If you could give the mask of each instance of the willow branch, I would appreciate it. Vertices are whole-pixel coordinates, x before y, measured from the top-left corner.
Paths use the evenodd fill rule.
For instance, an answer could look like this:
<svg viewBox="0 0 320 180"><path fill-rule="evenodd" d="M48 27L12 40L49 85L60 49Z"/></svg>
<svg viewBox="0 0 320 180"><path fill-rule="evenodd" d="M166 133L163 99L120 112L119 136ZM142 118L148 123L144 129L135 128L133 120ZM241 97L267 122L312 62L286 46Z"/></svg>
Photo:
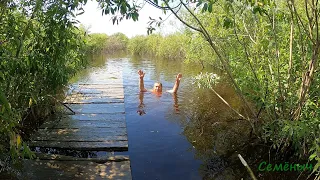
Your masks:
<svg viewBox="0 0 320 180"><path fill-rule="evenodd" d="M300 22L303 29L306 33L307 36L313 44L315 44L314 40L313 40L305 26L301 19L301 18L298 13L293 0L290 0L291 4L292 2L293 10L295 11L293 11L295 14L299 22Z"/></svg>
<svg viewBox="0 0 320 180"><path fill-rule="evenodd" d="M175 16L176 17L177 17L179 21L186 25L188 27L192 29L201 33L202 33L202 30L197 28L190 25L179 17L176 12L172 11L174 10L170 8L170 10ZM168 3L165 1L164 1L167 6L169 7Z"/></svg>

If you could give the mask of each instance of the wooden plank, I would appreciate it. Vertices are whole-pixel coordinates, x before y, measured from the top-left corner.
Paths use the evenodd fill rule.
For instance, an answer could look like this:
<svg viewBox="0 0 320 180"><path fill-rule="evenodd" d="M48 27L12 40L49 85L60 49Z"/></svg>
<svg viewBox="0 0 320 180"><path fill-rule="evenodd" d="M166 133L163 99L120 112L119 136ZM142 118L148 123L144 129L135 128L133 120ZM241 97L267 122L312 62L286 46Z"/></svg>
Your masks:
<svg viewBox="0 0 320 180"><path fill-rule="evenodd" d="M91 123L100 122L98 121L105 122L121 122L125 123L125 117L124 113L115 113L109 114L111 113L107 113L105 114L86 114L66 115L55 115L49 116L46 120L41 126L40 128L50 128L60 123L71 124L74 122L77 123L82 123L78 121L84 121L84 123L88 123L90 121L94 121Z"/></svg>
<svg viewBox="0 0 320 180"><path fill-rule="evenodd" d="M109 84L81 84L74 86L77 88L94 89L115 89L122 88L122 89L124 88L123 84L111 84L113 85Z"/></svg>
<svg viewBox="0 0 320 180"><path fill-rule="evenodd" d="M126 135L126 128L113 128L105 127L107 128L102 127L96 128L98 127L86 127L84 128L70 128L52 129L38 129L37 133L38 132L41 135L50 135L54 134L61 135L81 135L78 133L81 133L85 135L89 134L91 135L100 134L102 133L109 136L121 134L119 135Z"/></svg>
<svg viewBox="0 0 320 180"><path fill-rule="evenodd" d="M24 160L23 163L23 171L22 169L23 174L22 176L26 179L42 180L45 179L61 179L65 180L74 179L94 179L98 180L103 179L113 179L130 180L132 179L130 165L130 161L129 160L117 162L112 161L101 164L93 162L83 161L66 161L44 160L36 160L38 161L30 160Z"/></svg>
<svg viewBox="0 0 320 180"><path fill-rule="evenodd" d="M66 97L66 99L75 98L89 97L102 98L110 98L119 99L124 98L124 94L120 92L106 93L105 93L76 93L77 92L69 94Z"/></svg>
<svg viewBox="0 0 320 180"><path fill-rule="evenodd" d="M113 140L115 141L109 140L103 140L105 141L97 142L66 142L60 141L62 142L56 141L30 141L29 144L30 147L37 147L50 148L69 149L76 150L95 151L127 151L128 149L128 141L126 140ZM126 139L126 136L125 138L122 139Z"/></svg>
<svg viewBox="0 0 320 180"><path fill-rule="evenodd" d="M79 113L83 114L90 113L90 114L95 113L116 113L125 112L124 105L125 104L114 103L110 103L112 104L72 104L68 105L75 113Z"/></svg>
<svg viewBox="0 0 320 180"><path fill-rule="evenodd" d="M110 88L114 87L119 86L123 87L123 83L115 84L101 83L79 83L78 86L90 86L95 88L99 87L104 86L107 88L110 87Z"/></svg>
<svg viewBox="0 0 320 180"><path fill-rule="evenodd" d="M124 98L124 94L120 93L119 94L115 94L111 95L107 94L74 94L67 96L64 100L64 102L79 100L78 101L89 99L103 99L99 101L104 101L109 102L122 100L123 102Z"/></svg>
<svg viewBox="0 0 320 180"><path fill-rule="evenodd" d="M82 142L91 141L95 141L116 140L127 140L127 135L126 128L119 128L115 129L109 128L91 128L87 127L89 128L75 129L40 129L34 134L31 137L32 140L52 141L56 140L57 141L78 141Z"/></svg>
<svg viewBox="0 0 320 180"><path fill-rule="evenodd" d="M51 121L47 122L40 127L40 129L58 129L67 128L71 129L82 128L90 127L105 128L125 128L126 126L126 122L124 121L114 120L116 121L108 120L76 120L68 119L70 120L58 121Z"/></svg>
<svg viewBox="0 0 320 180"><path fill-rule="evenodd" d="M111 96L115 94L115 95L122 94L124 93L124 89L122 88L105 89L97 89L81 88L76 88L71 91L73 92L69 92L68 95L71 94L107 94Z"/></svg>
<svg viewBox="0 0 320 180"><path fill-rule="evenodd" d="M101 97L89 97L79 96L77 97L68 97L62 102L65 104L84 104L89 103L96 104L113 103L124 103L124 98L119 98Z"/></svg>
<svg viewBox="0 0 320 180"><path fill-rule="evenodd" d="M118 79L103 79L105 78L101 79L96 79L95 77L94 81L83 82L79 83L80 85L85 84L99 84L114 85L123 85L123 80L121 79L122 80Z"/></svg>
<svg viewBox="0 0 320 180"><path fill-rule="evenodd" d="M100 163L104 163L108 161L116 161L116 162L129 160L129 157L125 155L116 155L100 157L92 158L82 158L69 156L53 154L37 153L35 151L36 159L43 160L51 160L68 161L88 161Z"/></svg>
<svg viewBox="0 0 320 180"><path fill-rule="evenodd" d="M68 118L71 118L73 120L110 120L114 121L118 120L125 121L125 116L124 112L120 112L122 113L97 113L99 114L91 113L83 114L69 115L65 115L60 117L61 120Z"/></svg>

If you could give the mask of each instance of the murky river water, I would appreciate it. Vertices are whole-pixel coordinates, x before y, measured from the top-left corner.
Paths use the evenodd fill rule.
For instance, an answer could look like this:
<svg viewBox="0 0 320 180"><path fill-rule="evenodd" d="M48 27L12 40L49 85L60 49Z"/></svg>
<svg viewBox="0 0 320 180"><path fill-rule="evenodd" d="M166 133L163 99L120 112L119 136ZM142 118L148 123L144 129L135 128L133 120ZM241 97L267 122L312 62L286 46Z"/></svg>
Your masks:
<svg viewBox="0 0 320 180"><path fill-rule="evenodd" d="M201 66L194 64L185 64L178 61L158 60L144 58L123 56L122 58L100 56L94 60L93 66L74 78L72 82L92 82L97 83L103 79L107 69L121 64L123 71L122 77L125 90L125 108L128 136L129 148L128 152L118 152L114 154L130 155L132 175L134 180L148 179L170 180L183 179L188 179L192 180L201 179L228 180L251 179L247 171L237 156L239 152L247 161L258 178L268 180L297 179L299 172L264 172L258 171L258 167L261 162L282 163L289 161L293 163L302 163L297 159L293 159L291 153L286 153L275 159L269 146L262 144L255 144L249 139L250 133L250 125L247 121L241 120L209 89L199 89L193 82L193 78L201 72L213 72L220 76L220 82L213 87L231 106L241 112L242 108L239 100L222 73L212 68L201 70ZM145 72L145 88L152 89L154 82L162 82L164 90L172 89L177 74L182 72L183 76L176 96L165 92L159 97L150 92L139 93L139 76L136 72L141 69ZM82 154L84 156L104 156L107 152L91 152ZM299 179L306 179L308 172L303 176Z"/></svg>
<svg viewBox="0 0 320 180"><path fill-rule="evenodd" d="M249 133L249 126L247 122L236 120L237 118L209 89L200 89L193 83L193 77L201 71L201 67L194 64L187 65L177 61L153 60L136 57L114 58L108 58L101 56L94 66L74 79L75 82L88 81L91 73L100 74L103 79L103 72L108 68L108 64L119 63L123 65L123 80L125 91L125 107L129 145L129 151L115 154L126 154L130 156L133 179L193 179L241 179L241 177L247 177L246 171L241 165L237 157L231 157L238 148L245 144ZM152 89L154 82L162 82L164 90L172 89L175 81L175 77L178 73L182 73L183 77L178 91L177 96L165 92L159 97L150 92L140 93L138 88L139 76L136 72L141 69L146 73L145 78L145 88ZM233 107L240 108L239 101L234 92L228 85L223 78L223 74L220 73L224 82L216 85L215 88ZM214 72L214 69L209 70L205 69L201 72ZM96 152L97 156L105 154L102 152ZM145 113L139 113L136 111L142 111Z"/></svg>

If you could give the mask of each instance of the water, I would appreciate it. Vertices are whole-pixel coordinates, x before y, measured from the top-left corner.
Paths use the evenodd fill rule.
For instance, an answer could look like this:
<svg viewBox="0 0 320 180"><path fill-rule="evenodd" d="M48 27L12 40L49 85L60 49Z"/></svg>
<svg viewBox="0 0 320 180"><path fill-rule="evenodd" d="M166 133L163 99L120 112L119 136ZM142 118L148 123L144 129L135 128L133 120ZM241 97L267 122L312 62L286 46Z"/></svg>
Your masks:
<svg viewBox="0 0 320 180"><path fill-rule="evenodd" d="M124 154L130 156L133 179L212 179L238 179L240 175L246 177L246 172L236 157L229 158L236 151L238 147L246 143L248 138L244 132L249 135L249 124L243 121L238 121L236 115L215 95L209 89L200 89L193 83L193 77L201 71L201 66L194 64L187 65L177 61L147 59L136 57L112 58L102 61L103 57L98 57L99 61L91 68L75 78L73 81L91 83L102 82L107 69L122 64L123 72L122 77L125 90L125 107L129 145L129 151L114 154ZM160 97L150 92L139 93L139 76L137 72L141 69L146 73L144 80L146 89L152 89L154 82L162 82L164 91L173 88L175 77L179 72L183 74L180 86L176 96L163 91ZM213 69L206 69L202 71L214 72L220 75L224 83L220 83L215 86L215 90L235 108L241 111L239 100L224 78L223 74ZM106 154L97 151L97 156ZM112 69L116 74L117 68Z"/></svg>
<svg viewBox="0 0 320 180"><path fill-rule="evenodd" d="M177 106L179 99L183 98L183 94L185 87L185 83L181 83L178 96L176 100L172 94L164 92L160 98L150 92L139 93L138 83L139 81L137 71L142 68L146 74L144 79L146 89L152 89L154 82L158 81L162 83L164 91L172 88L174 84L175 75L182 71L179 68L170 72L164 72L166 67L160 68L155 65L152 61L144 60L133 63L127 59L123 61L125 66L123 75L125 90L125 99L126 115L129 143L129 152L131 163L133 179L201 179L198 170L202 161L195 159L195 150L192 145L183 134L183 127L180 119L184 119ZM143 110L146 114L140 115L136 110ZM143 99L144 108L139 107L142 98Z"/></svg>

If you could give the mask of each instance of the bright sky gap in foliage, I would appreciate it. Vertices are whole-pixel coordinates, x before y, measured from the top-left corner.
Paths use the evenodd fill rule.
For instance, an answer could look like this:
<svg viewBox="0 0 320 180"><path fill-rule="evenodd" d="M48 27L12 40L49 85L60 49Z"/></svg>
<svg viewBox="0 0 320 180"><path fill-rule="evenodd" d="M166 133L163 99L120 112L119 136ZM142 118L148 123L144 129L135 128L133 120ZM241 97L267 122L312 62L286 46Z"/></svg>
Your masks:
<svg viewBox="0 0 320 180"><path fill-rule="evenodd" d="M140 0L143 7L139 13L140 13L139 17L139 21L135 22L132 20L124 20L114 25L112 24L111 15L102 15L102 11L98 7L98 3L95 1L88 1L86 5L83 8L85 12L77 17L81 24L88 28L90 33L105 33L109 35L119 32L123 33L129 37L132 37L138 35L147 35L147 24L150 20L149 17L156 19L160 18L164 19L168 18L162 26L154 32L159 32L164 35L172 33L178 31L181 27L181 23L175 19L174 15L169 15L172 13L163 14L161 10L154 7L144 1Z"/></svg>

